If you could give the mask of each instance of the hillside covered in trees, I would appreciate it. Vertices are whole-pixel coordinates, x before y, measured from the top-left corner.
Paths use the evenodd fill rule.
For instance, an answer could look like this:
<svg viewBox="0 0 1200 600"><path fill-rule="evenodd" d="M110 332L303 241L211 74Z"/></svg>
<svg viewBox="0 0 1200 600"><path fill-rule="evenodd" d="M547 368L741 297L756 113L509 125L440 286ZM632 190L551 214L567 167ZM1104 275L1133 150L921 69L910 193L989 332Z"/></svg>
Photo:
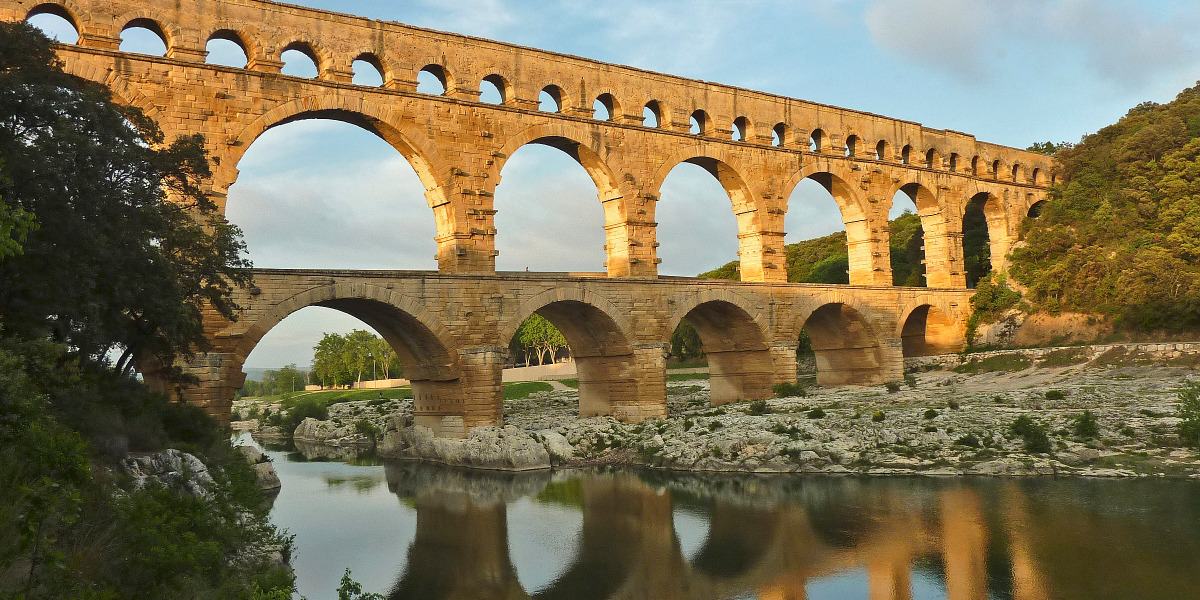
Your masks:
<svg viewBox="0 0 1200 600"><path fill-rule="evenodd" d="M1084 138L1078 145L1064 147L1055 154L1064 166L1067 183L1050 190L1048 203L1038 218L1026 220L1022 228L1024 242L1011 255L1010 277L1025 288L1026 299L1034 310L1092 312L1111 316L1120 329L1175 330L1200 326L1200 85L1182 91L1173 102L1161 105L1149 102L1134 107L1118 122Z"/></svg>

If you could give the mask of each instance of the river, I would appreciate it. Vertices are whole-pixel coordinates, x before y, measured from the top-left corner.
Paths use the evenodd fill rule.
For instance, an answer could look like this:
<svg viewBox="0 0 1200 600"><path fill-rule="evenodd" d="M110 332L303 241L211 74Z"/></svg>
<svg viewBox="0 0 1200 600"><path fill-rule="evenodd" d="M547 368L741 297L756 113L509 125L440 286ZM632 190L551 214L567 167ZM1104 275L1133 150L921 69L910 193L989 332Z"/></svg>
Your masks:
<svg viewBox="0 0 1200 600"><path fill-rule="evenodd" d="M272 521L296 535L295 567L300 594L311 600L335 599L337 583L346 567L368 589L395 599L589 598L819 600L866 599L1012 599L1017 600L1200 599L1200 482L1160 479L1141 480L703 476L607 470L513 474L472 472L411 462L310 462L301 453L269 450L283 487L272 508Z"/></svg>

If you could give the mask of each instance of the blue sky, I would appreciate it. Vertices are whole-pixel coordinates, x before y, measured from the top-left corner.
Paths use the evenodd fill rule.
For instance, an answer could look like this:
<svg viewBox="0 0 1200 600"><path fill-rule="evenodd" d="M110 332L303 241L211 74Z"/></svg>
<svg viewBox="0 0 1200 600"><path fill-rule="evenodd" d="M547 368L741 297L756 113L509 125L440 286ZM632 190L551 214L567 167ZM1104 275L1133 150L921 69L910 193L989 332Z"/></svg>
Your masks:
<svg viewBox="0 0 1200 600"><path fill-rule="evenodd" d="M306 0L298 4L493 39L867 111L974 134L980 140L1020 147L1039 141L1072 141L1115 121L1131 107L1146 100L1165 102L1200 78L1200 4L1192 0L1143 2L1099 0L880 0L802 1L768 0L610 1L554 0ZM310 120L270 130L248 149L229 199L228 216L245 231L251 258L259 267L436 269L433 221L412 168L387 144L350 125ZM557 150L526 146L509 159L495 197L499 269L602 271L603 221L595 190L583 169ZM681 164L664 183L658 214L662 274L693 275L735 258L736 229L725 192L701 169ZM264 338L246 366L308 365L313 345L323 331L344 331L365 325L332 310L310 308L294 314ZM788 243L842 229L834 202L815 185L798 188L785 222Z"/></svg>

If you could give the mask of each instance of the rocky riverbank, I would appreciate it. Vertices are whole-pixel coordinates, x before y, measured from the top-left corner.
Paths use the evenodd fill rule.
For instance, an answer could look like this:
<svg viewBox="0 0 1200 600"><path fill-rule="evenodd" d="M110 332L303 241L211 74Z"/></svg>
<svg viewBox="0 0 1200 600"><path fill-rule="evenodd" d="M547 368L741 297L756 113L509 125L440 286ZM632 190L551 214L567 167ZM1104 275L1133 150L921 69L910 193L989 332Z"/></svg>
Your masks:
<svg viewBox="0 0 1200 600"><path fill-rule="evenodd" d="M971 360L952 371L931 363L924 372L911 373L900 386L818 388L809 384L806 395L710 407L706 378L668 383L669 418L630 426L607 417L577 418L577 393L573 390L543 392L505 403L505 428L476 428L466 440L437 440L424 428L411 426L411 401L397 401L384 412L361 401L330 406L331 421L305 421L297 431L297 439L332 446L376 447L380 455L420 459L490 469L518 470L603 464L635 465L674 470L773 473L827 473L963 475L1070 475L1104 477L1164 476L1200 478L1200 453L1179 444L1178 390L1195 372L1193 365L1120 356L1102 362L1084 351L1069 350L1031 360L1018 353L993 355ZM372 445L361 432L364 418L379 429Z"/></svg>

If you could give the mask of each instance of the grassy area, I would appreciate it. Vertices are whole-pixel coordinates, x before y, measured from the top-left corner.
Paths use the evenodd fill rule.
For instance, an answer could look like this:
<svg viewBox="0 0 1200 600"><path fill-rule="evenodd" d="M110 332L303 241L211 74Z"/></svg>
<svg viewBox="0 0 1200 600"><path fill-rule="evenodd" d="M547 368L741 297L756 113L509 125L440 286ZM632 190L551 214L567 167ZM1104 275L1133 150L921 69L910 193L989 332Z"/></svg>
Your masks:
<svg viewBox="0 0 1200 600"><path fill-rule="evenodd" d="M246 400L252 400L267 404L281 403L285 401L293 402L301 399L314 402L319 402L327 406L341 402L377 400L381 397L388 399L407 399L412 398L411 388L407 387L400 388L345 390L327 390L307 392L299 392L292 394L257 397L247 397Z"/></svg>
<svg viewBox="0 0 1200 600"><path fill-rule="evenodd" d="M565 379L557 380L568 387L578 389L579 385L579 382L577 378L569 378Z"/></svg>
<svg viewBox="0 0 1200 600"><path fill-rule="evenodd" d="M956 373L973 374L996 372L1014 372L1029 368L1033 363L1030 359L1024 356L1012 354L1003 354L980 359L973 358L969 361L958 366L953 369Z"/></svg>
<svg viewBox="0 0 1200 600"><path fill-rule="evenodd" d="M1051 367L1063 367L1086 363L1088 360L1087 349L1080 347L1074 347L1072 348L1064 348L1052 351L1044 355L1039 362L1039 366L1044 368Z"/></svg>
<svg viewBox="0 0 1200 600"><path fill-rule="evenodd" d="M708 366L708 362L707 357L699 357L680 360L672 358L668 359L666 367L668 370L675 369L706 367Z"/></svg>
<svg viewBox="0 0 1200 600"><path fill-rule="evenodd" d="M709 379L709 374L707 373L667 373L667 381L677 381L696 380Z"/></svg>
<svg viewBox="0 0 1200 600"><path fill-rule="evenodd" d="M534 393L554 390L551 384L543 381L535 381L533 382L516 382L504 384L503 389L503 396L505 400L513 400L526 398Z"/></svg>

